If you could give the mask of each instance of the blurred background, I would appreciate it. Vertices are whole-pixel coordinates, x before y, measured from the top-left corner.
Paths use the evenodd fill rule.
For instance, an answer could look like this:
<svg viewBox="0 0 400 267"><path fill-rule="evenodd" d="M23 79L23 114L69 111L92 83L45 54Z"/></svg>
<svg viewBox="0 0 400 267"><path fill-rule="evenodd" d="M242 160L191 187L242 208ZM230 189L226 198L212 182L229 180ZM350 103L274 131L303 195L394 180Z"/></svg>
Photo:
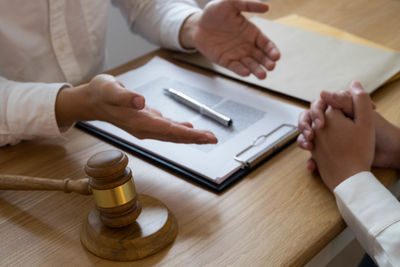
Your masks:
<svg viewBox="0 0 400 267"><path fill-rule="evenodd" d="M106 69L110 69L120 65L140 56L145 54L158 48L158 47L148 42L138 35L131 33L126 22L118 8L116 8L110 3L108 8L107 33L106 46L107 64ZM203 7L210 0L197 0L199 6Z"/></svg>

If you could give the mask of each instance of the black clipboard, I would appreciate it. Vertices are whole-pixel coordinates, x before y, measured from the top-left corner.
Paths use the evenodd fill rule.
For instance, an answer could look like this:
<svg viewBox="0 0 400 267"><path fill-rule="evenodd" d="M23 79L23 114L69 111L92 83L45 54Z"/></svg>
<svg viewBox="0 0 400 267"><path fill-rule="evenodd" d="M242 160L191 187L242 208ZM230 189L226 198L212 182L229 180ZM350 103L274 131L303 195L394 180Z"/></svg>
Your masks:
<svg viewBox="0 0 400 267"><path fill-rule="evenodd" d="M282 124L270 132L258 137L254 142L236 155L234 159L242 164L242 167L227 178L226 180L219 184L202 177L189 170L179 166L170 161L166 160L146 151L143 150L139 147L125 141L120 138L115 137L84 122L77 122L76 127L103 140L108 142L126 151L142 157L159 166L174 172L193 182L214 192L220 193L228 188L237 182L281 150L289 145L294 141L298 134L297 127L289 124ZM266 138L284 126L292 127L294 129L286 135L282 137L259 153L248 159L241 158L241 155L245 152L254 147L256 142L263 138Z"/></svg>

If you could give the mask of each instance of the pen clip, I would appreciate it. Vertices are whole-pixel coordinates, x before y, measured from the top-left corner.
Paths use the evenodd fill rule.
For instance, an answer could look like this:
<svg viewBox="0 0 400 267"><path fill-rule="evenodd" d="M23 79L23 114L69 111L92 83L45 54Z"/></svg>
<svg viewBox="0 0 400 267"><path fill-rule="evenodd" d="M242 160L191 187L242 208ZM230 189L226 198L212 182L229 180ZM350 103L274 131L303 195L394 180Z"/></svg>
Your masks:
<svg viewBox="0 0 400 267"><path fill-rule="evenodd" d="M268 133L263 135L258 136L253 142L253 143L248 146L234 156L234 159L242 164L242 168L251 168L264 159L276 151L289 141L297 136L298 132L297 127L293 125L289 124L282 124ZM246 153L255 147L260 145L266 141L270 137L287 126L288 130L274 142L269 145L254 155L245 160L241 157Z"/></svg>

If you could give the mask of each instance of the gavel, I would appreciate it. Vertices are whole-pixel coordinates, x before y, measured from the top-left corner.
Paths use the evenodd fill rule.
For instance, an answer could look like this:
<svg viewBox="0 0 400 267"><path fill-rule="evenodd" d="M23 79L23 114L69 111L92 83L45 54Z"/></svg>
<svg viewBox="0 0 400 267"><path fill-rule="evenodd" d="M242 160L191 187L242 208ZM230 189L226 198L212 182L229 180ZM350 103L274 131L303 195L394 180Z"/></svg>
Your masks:
<svg viewBox="0 0 400 267"><path fill-rule="evenodd" d="M173 242L178 232L176 220L164 204L151 196L137 194L132 175L132 171L128 166L128 157L123 153L117 150L110 150L95 154L86 162L85 171L89 178L75 180L67 178L63 180L13 175L0 175L0 190L55 190L67 192L74 192L85 195L93 194L96 204L96 208L90 211L87 220L83 223L81 231L81 242L87 249L96 255L107 259L123 261L130 260L137 260L153 254L161 250L166 246Z"/></svg>

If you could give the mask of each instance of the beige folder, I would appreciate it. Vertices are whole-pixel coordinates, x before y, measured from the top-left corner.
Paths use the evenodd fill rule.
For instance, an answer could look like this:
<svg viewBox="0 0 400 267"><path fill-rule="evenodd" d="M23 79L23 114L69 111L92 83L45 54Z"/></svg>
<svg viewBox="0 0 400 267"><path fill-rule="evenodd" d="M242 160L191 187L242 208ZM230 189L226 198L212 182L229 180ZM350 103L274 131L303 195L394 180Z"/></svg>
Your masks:
<svg viewBox="0 0 400 267"><path fill-rule="evenodd" d="M321 34L356 43L384 50L391 51L395 52L395 50L369 40L349 33L328 25L300 16L296 14L292 14L275 20L277 22L287 25L299 28L313 32ZM400 78L400 71L385 83L385 84L392 82Z"/></svg>
<svg viewBox="0 0 400 267"><path fill-rule="evenodd" d="M184 61L216 71L227 76L247 82L268 89L307 101L317 98L321 90L337 91L347 89L351 81L356 80L360 81L368 92L372 92L385 83L399 77L400 65L400 53L367 40L334 28L297 15L291 15L279 19L275 22L256 17L251 19L263 32L273 40L281 50L282 56L274 71L268 73L267 79L259 80L252 75L248 77L241 77L232 72L213 63L199 54L186 55L178 53L177 58Z"/></svg>

